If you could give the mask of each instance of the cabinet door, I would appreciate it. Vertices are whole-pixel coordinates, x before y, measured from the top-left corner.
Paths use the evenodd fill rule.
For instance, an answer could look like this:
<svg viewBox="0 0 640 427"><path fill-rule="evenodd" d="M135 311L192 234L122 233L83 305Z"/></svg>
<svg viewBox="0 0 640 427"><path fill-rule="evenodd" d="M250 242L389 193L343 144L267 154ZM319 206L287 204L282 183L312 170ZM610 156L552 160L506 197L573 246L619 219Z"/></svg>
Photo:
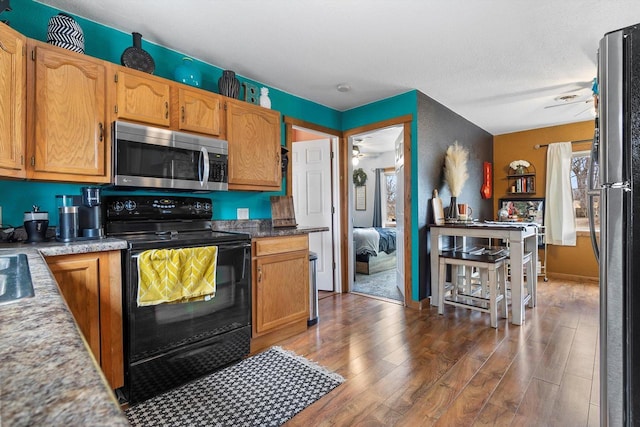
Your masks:
<svg viewBox="0 0 640 427"><path fill-rule="evenodd" d="M96 360L100 362L101 356L100 350L99 275L99 256L94 254L86 254L88 255L47 257L47 262L70 309L78 325L90 347Z"/></svg>
<svg viewBox="0 0 640 427"><path fill-rule="evenodd" d="M228 100L227 105L227 137L229 144L229 190L281 190L281 171L280 116L278 112L246 103Z"/></svg>
<svg viewBox="0 0 640 427"><path fill-rule="evenodd" d="M204 93L200 91L191 90L184 88L178 88L178 109L174 112L178 122L176 127L180 130L192 131L217 137L223 137L221 97L217 95Z"/></svg>
<svg viewBox="0 0 640 427"><path fill-rule="evenodd" d="M254 299L255 317L253 322L254 336L258 336L295 322L304 320L308 317L309 307L309 263L307 250L255 258L255 269L254 273L256 294Z"/></svg>
<svg viewBox="0 0 640 427"><path fill-rule="evenodd" d="M116 75L117 98L116 113L117 118L127 119L139 122L167 127L170 125L170 85L168 81L133 70L124 70L120 68Z"/></svg>
<svg viewBox="0 0 640 427"><path fill-rule="evenodd" d="M0 155L0 176L23 178L26 176L24 164L25 147L26 91L26 69L25 50L26 38L7 26L0 24Z"/></svg>
<svg viewBox="0 0 640 427"><path fill-rule="evenodd" d="M30 165L27 175L32 178L61 181L92 182L109 182L106 151L109 146L107 142L106 115L106 63L92 58L42 43L37 43L32 48L32 58L29 75L33 80L27 88L33 88L28 98L29 124L28 128Z"/></svg>
<svg viewBox="0 0 640 427"><path fill-rule="evenodd" d="M69 307L95 358L99 363L112 389L123 387L124 381L121 276L120 251L91 253L46 257L47 262Z"/></svg>

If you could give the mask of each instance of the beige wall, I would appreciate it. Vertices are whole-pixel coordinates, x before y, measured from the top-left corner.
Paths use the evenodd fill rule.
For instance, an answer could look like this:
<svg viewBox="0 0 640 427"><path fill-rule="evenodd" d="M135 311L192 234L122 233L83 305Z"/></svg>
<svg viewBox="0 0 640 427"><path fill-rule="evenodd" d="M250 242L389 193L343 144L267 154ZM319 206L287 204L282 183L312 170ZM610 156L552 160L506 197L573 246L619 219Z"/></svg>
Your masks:
<svg viewBox="0 0 640 427"><path fill-rule="evenodd" d="M536 174L536 193L529 196L534 197L545 197L546 155L546 148L534 149L535 144L547 144L555 142L574 141L593 138L594 122L589 121L530 130L494 136L493 171L493 187L494 218L496 215L499 198L510 197L507 193L508 186L506 177L509 170L509 163L514 160L527 160L534 166ZM576 247L549 245L547 250L547 272L548 276L563 277L577 276L597 280L598 274L598 266L592 248L589 233L579 233ZM590 143L573 144L574 151L579 151L591 148Z"/></svg>

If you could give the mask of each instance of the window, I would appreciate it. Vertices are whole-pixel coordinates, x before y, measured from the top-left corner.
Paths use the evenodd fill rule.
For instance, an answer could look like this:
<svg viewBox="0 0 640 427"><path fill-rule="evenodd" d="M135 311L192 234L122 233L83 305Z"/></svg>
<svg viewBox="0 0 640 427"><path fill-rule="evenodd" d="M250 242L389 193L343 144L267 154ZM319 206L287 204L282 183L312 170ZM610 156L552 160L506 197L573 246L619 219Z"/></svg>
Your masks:
<svg viewBox="0 0 640 427"><path fill-rule="evenodd" d="M589 211L588 206L589 202L588 193L588 178L589 168L591 161L589 151L577 151L573 153L571 167L571 180L573 199L573 204L575 212L576 222L576 231L589 231ZM595 229L598 230L600 225L598 207L599 201L599 197L593 197L593 206ZM598 173L597 164L594 165L596 178Z"/></svg>
<svg viewBox="0 0 640 427"><path fill-rule="evenodd" d="M383 200L385 201L386 215L386 222L396 222L396 200L397 180L395 170L385 170L384 177L385 187L383 195Z"/></svg>

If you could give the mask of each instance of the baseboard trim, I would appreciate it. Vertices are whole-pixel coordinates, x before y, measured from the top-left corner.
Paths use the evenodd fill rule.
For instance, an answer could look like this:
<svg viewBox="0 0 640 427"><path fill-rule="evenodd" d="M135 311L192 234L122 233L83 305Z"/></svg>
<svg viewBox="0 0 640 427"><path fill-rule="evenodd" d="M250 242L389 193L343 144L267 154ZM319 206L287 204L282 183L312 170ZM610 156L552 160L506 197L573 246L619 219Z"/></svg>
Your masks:
<svg viewBox="0 0 640 427"><path fill-rule="evenodd" d="M586 282L599 283L599 277L583 276L579 276L574 274L556 273L547 273L547 277L551 279L555 279L559 280L579 282Z"/></svg>

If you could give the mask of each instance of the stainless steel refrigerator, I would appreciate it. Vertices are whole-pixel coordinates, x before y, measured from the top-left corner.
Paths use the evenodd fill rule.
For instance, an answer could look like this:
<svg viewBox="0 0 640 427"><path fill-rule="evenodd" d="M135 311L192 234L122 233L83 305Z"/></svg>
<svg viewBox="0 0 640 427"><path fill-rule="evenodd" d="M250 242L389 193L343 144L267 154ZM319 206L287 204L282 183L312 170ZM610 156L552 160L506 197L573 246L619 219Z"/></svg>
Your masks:
<svg viewBox="0 0 640 427"><path fill-rule="evenodd" d="M598 206L596 210L590 202L593 243L600 269L600 395L601 426L640 426L640 24L605 34L599 45L598 58L598 118L592 154L591 196ZM600 223L599 246L592 222L599 216Z"/></svg>

